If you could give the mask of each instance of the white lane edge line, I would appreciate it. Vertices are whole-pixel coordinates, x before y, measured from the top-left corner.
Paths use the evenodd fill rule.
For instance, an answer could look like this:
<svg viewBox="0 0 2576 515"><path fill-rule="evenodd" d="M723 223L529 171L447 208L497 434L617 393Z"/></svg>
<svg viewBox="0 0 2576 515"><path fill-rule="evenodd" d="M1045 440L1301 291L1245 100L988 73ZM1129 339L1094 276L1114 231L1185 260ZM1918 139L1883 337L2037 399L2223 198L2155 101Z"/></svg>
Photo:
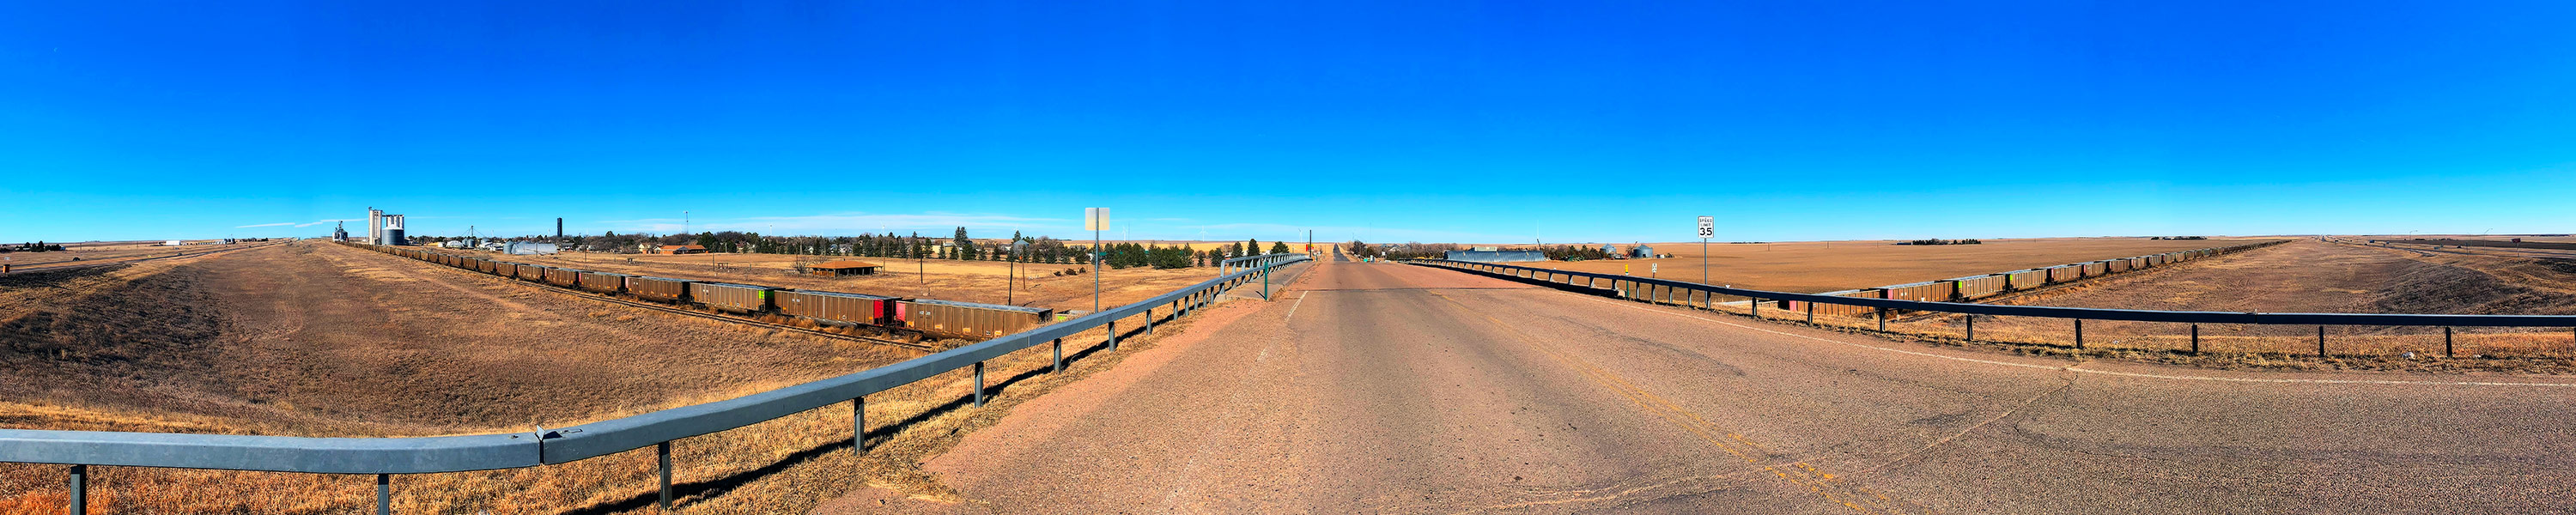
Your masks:
<svg viewBox="0 0 2576 515"><path fill-rule="evenodd" d="M2518 382L2475 382L2384 380L2242 378L2173 375L2081 369L2070 366L2047 366L1960 357L1866 345L1778 331L1736 323L1584 296L1586 300L1646 311L1694 319L1774 334L1881 351L1951 360L2013 367L2140 378L2253 383L2419 385L2444 386L2516 386L2539 387L2576 387L2575 383Z"/></svg>
<svg viewBox="0 0 2576 515"><path fill-rule="evenodd" d="M1299 292L1301 293L1296 302L1292 303L1292 307L1283 323L1286 322L1293 321L1293 318L1304 299L1310 292Z"/></svg>

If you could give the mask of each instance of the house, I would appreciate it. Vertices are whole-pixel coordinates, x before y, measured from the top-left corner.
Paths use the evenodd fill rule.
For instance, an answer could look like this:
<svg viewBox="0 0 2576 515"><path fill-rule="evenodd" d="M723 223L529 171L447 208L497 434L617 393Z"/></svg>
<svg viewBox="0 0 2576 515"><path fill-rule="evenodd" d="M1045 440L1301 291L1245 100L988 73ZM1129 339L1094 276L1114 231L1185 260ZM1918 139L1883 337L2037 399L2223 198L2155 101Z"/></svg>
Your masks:
<svg viewBox="0 0 2576 515"><path fill-rule="evenodd" d="M691 244L692 245L664 245L653 248L649 253L660 254L698 254L709 253L704 246Z"/></svg>
<svg viewBox="0 0 2576 515"><path fill-rule="evenodd" d="M832 277L837 277L855 275L874 275L879 269L880 265L864 262L843 260L822 263L808 266L807 270L814 275Z"/></svg>

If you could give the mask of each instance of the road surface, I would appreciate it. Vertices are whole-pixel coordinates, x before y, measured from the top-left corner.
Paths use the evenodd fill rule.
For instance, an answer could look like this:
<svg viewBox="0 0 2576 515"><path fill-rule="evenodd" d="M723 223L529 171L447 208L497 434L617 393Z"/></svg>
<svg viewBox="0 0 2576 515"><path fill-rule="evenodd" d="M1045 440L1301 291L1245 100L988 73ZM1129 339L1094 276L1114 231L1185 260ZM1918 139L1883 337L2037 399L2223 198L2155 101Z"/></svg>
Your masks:
<svg viewBox="0 0 2576 515"><path fill-rule="evenodd" d="M1322 262L1272 302L1236 302L1211 311L1200 325L1109 370L1019 406L999 425L979 431L926 466L973 501L959 504L835 502L822 512L1179 513L2353 513L2538 513L2576 508L2576 390L2558 378L2239 372L2017 356L1980 349L1930 346L1604 299L1407 264Z"/></svg>

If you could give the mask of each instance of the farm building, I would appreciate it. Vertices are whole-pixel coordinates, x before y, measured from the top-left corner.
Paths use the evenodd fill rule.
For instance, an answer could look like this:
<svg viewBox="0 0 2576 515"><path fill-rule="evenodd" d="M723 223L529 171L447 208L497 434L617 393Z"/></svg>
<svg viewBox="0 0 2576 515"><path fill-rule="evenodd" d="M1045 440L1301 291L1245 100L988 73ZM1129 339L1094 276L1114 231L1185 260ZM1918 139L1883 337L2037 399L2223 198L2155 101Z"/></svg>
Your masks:
<svg viewBox="0 0 2576 515"><path fill-rule="evenodd" d="M1653 258L1655 255L1650 247L1645 245L1640 244L1634 246L1631 250L1629 257L1640 259Z"/></svg>
<svg viewBox="0 0 2576 515"><path fill-rule="evenodd" d="M650 253L659 254L697 254L708 253L708 251L703 245L665 245L654 248Z"/></svg>
<svg viewBox="0 0 2576 515"><path fill-rule="evenodd" d="M880 267L879 265L865 262L844 260L827 262L808 266L809 273L820 276L837 277L855 275L874 275Z"/></svg>
<svg viewBox="0 0 2576 515"><path fill-rule="evenodd" d="M557 245L550 243L522 242L511 242L505 245L505 253L515 255L527 255L554 254L559 252Z"/></svg>

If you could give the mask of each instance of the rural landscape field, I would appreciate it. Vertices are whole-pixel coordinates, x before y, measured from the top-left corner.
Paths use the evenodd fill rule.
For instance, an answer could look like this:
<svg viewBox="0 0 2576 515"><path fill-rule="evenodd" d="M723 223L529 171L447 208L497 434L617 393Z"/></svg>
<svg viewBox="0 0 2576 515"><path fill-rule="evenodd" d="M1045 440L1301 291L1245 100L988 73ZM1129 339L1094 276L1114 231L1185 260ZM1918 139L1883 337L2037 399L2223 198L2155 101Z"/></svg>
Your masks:
<svg viewBox="0 0 2576 515"><path fill-rule="evenodd" d="M1975 3L1003 2L553 2L325 3L249 0L219 3L0 2L0 277L0 515L179 514L1762 514L2571 513L2576 493L2576 154L2566 120L2576 117L2576 4Z"/></svg>

